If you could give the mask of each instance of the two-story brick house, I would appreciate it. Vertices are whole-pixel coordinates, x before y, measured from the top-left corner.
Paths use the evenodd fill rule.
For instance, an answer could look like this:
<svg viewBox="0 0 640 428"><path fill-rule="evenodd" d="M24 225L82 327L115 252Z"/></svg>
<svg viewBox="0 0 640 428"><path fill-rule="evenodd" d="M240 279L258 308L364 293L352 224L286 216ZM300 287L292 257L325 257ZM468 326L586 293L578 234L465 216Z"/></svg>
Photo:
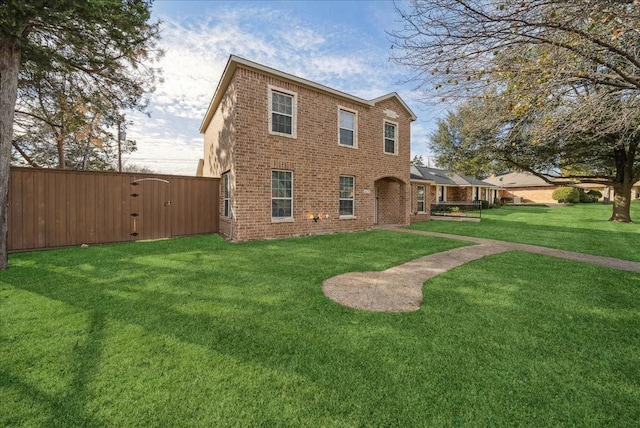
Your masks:
<svg viewBox="0 0 640 428"><path fill-rule="evenodd" d="M221 177L220 229L222 234L233 240L245 240L365 229L377 224L408 224L412 207L410 177L410 125L417 118L396 92L371 100L366 100L232 55L227 64L199 131L204 134L204 155L203 176Z"/></svg>

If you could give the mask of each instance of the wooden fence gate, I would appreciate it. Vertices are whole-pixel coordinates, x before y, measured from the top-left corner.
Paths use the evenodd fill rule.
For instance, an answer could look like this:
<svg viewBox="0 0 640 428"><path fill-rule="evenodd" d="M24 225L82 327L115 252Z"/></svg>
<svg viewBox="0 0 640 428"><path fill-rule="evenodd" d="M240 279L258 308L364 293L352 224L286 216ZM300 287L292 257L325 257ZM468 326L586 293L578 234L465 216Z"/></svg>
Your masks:
<svg viewBox="0 0 640 428"><path fill-rule="evenodd" d="M136 239L155 239L169 237L171 236L171 206L170 181L158 178L151 178L147 177L134 180L131 184L131 226L131 235Z"/></svg>
<svg viewBox="0 0 640 428"><path fill-rule="evenodd" d="M9 196L9 221L8 250L13 251L59 247L76 245L126 241L219 232L219 179L196 177L130 173L96 172L26 168L11 168Z"/></svg>

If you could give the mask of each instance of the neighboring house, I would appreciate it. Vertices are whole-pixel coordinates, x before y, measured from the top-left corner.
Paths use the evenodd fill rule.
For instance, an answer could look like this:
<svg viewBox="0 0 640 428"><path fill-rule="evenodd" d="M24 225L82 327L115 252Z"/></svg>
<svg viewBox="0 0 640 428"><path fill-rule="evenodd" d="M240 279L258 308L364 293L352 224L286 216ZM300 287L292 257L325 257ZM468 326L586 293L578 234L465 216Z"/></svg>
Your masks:
<svg viewBox="0 0 640 428"><path fill-rule="evenodd" d="M435 181L431 178L425 177L416 171L414 166L410 164L411 197L411 211L410 222L412 223L430 220L430 206L432 202L435 186Z"/></svg>
<svg viewBox="0 0 640 428"><path fill-rule="evenodd" d="M412 211L428 212L428 193L424 182L410 182L410 125L417 118L396 92L371 100L367 100L231 55L200 128L204 136L204 160L201 171L204 176L221 177L220 231L231 240L244 240L365 229L377 224L409 224ZM417 193L421 185L424 199L419 202Z"/></svg>
<svg viewBox="0 0 640 428"><path fill-rule="evenodd" d="M551 184L539 177L527 172L513 172L506 174L487 178L486 181L501 188L500 195L501 198L511 198L515 203L526 202L533 202L540 203L557 202L552 199L552 192L559 186Z"/></svg>
<svg viewBox="0 0 640 428"><path fill-rule="evenodd" d="M549 177L550 183L537 176L527 172L513 172L503 175L487 178L485 181L501 188L500 197L511 198L514 203L553 203L557 202L552 197L553 191L560 187L569 185L571 182L565 179L557 179ZM574 186L586 190L596 190L602 193L603 199L607 199L613 196L612 192L605 186L600 184L586 183L582 183ZM633 188L637 188L640 192L640 182Z"/></svg>
<svg viewBox="0 0 640 428"><path fill-rule="evenodd" d="M411 166L411 180L416 181L420 180L430 182L429 197L429 203L433 204L459 202L471 202L481 200L485 200L493 203L498 196L499 186L467 176L461 175L451 171L423 166Z"/></svg>

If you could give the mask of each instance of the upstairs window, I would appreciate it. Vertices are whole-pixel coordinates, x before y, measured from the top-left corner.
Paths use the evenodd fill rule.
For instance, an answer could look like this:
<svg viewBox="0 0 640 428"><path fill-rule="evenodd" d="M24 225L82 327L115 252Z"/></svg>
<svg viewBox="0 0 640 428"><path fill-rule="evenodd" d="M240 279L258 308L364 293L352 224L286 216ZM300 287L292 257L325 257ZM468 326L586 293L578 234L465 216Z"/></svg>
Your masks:
<svg viewBox="0 0 640 428"><path fill-rule="evenodd" d="M356 112L348 111L344 109L339 109L339 144L344 146L353 147L357 147L356 136Z"/></svg>
<svg viewBox="0 0 640 428"><path fill-rule="evenodd" d="M389 122L384 122L384 153L389 154L397 154L397 125Z"/></svg>
<svg viewBox="0 0 640 428"><path fill-rule="evenodd" d="M295 93L270 87L269 90L269 133L295 138L296 136L296 113L297 101Z"/></svg>
<svg viewBox="0 0 640 428"><path fill-rule="evenodd" d="M341 217L346 216L354 216L354 184L355 178L352 176L340 176L339 180L339 214Z"/></svg>

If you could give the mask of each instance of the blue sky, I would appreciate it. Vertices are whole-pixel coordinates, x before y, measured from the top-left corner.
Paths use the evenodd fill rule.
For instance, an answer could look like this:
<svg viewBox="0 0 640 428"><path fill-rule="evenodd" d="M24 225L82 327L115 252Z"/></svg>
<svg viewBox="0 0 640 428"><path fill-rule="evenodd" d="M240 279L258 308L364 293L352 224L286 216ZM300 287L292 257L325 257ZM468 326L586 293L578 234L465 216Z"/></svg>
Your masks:
<svg viewBox="0 0 640 428"><path fill-rule="evenodd" d="M367 1L185 1L156 0L153 6L153 18L163 20L160 46L166 53L159 66L164 70L164 80L150 97L150 118L139 114L130 114L128 137L138 141L138 151L126 157L126 162L147 166L156 172L193 175L199 159L203 157L203 138L198 129L230 53L366 99L371 99L392 92L398 92L419 118L412 125L412 155L418 154L427 157L427 138L444 111L442 107L427 107L418 101L418 94L413 92L411 83L401 84L411 76L411 71L389 61L390 42L386 33L400 25L393 2L384 0Z"/></svg>

